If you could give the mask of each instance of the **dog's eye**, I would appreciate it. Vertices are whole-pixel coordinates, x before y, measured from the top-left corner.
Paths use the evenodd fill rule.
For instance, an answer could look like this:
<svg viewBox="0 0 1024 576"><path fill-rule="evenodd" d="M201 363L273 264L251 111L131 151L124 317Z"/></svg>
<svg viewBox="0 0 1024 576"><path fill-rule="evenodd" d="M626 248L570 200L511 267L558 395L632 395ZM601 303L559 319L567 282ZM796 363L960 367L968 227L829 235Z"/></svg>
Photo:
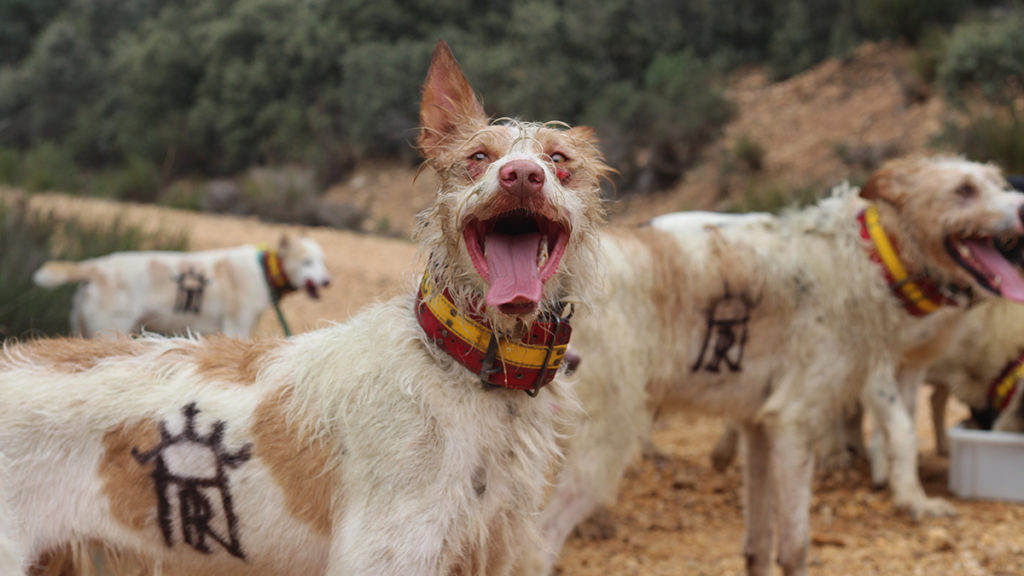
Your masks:
<svg viewBox="0 0 1024 576"><path fill-rule="evenodd" d="M302 261L302 265L305 266L311 266L313 265L313 261L310 259L306 259Z"/></svg>
<svg viewBox="0 0 1024 576"><path fill-rule="evenodd" d="M482 151L477 151L469 156L469 159L480 162L481 161L485 161L488 159L488 155Z"/></svg>
<svg viewBox="0 0 1024 576"><path fill-rule="evenodd" d="M955 191L956 195L962 198L967 199L973 198L978 195L978 190L973 184L964 182Z"/></svg>
<svg viewBox="0 0 1024 576"><path fill-rule="evenodd" d="M553 163L564 163L569 159L565 155L559 152L552 153L550 157Z"/></svg>

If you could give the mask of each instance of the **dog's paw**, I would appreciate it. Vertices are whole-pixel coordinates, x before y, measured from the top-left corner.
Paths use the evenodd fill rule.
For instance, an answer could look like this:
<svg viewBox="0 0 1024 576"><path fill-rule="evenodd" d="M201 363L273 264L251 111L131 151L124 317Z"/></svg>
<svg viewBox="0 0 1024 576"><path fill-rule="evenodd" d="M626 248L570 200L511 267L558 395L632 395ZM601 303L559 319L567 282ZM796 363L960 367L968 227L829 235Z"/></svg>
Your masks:
<svg viewBox="0 0 1024 576"><path fill-rule="evenodd" d="M900 506L908 512L915 521L919 521L925 518L938 517L950 517L956 515L956 509L950 502L942 498L931 497L921 499L911 503Z"/></svg>
<svg viewBox="0 0 1024 576"><path fill-rule="evenodd" d="M616 524L610 513L604 509L599 509L589 518L577 526L574 530L576 536L584 540L591 541L600 541L612 539L616 536L617 530Z"/></svg>

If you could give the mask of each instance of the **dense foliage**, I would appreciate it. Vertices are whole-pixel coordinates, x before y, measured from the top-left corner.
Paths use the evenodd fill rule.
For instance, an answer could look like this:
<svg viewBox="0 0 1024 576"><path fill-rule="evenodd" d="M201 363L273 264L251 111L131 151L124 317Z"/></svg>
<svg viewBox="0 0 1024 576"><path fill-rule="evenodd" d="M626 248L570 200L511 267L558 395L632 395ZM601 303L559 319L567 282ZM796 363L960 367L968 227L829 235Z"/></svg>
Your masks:
<svg viewBox="0 0 1024 576"><path fill-rule="evenodd" d="M450 43L491 113L596 125L612 160L632 183L643 181L656 188L677 178L731 114L718 82L722 72L742 63L766 63L778 76L793 74L831 55L841 55L863 38L900 37L915 40L926 25L951 23L972 1L962 0L533 0L503 4L441 0L0 0L0 148L0 179L42 180L34 185L82 186L75 176L61 176L70 166L93 173L128 167L130 174L99 182L132 199L153 199L154 189L178 177L229 175L257 165L300 164L314 169L322 185L340 177L354 160L366 155L413 158L418 94L432 45L440 36ZM3 156L19 155L13 169Z"/></svg>

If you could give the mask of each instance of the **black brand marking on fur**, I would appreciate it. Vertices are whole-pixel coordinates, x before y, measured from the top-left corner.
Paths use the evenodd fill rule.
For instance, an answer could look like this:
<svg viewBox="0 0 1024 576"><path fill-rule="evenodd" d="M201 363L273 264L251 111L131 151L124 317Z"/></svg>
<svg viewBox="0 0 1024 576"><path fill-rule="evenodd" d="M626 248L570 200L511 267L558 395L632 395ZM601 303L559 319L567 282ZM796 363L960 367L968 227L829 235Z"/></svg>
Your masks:
<svg viewBox="0 0 1024 576"><path fill-rule="evenodd" d="M234 513L226 468L236 468L250 459L251 444L247 444L234 453L228 452L222 444L225 427L225 421L215 421L208 436L199 436L195 429L195 417L199 412L194 402L181 409L185 419L182 432L174 437L168 432L166 420L160 423L161 440L157 446L144 453L134 446L131 454L140 465L155 460L155 468L152 474L157 494L159 520L166 546L173 547L173 531L172 494L177 495L179 517L183 541L199 552L208 554L212 552L207 543L207 537L217 542L237 558L245 559L237 533L237 518ZM193 474L172 473L172 468L213 462L213 468ZM223 521L227 528L227 538L211 525L217 518L218 507L222 511Z"/></svg>
<svg viewBox="0 0 1024 576"><path fill-rule="evenodd" d="M204 275L191 267L189 267L186 271L175 277L178 286L174 310L180 313L190 313L198 315L201 311L203 299L203 293L208 281Z"/></svg>
<svg viewBox="0 0 1024 576"><path fill-rule="evenodd" d="M487 474L486 469L482 467L477 467L471 477L471 482L475 492L478 497L482 497L486 491L487 487Z"/></svg>
<svg viewBox="0 0 1024 576"><path fill-rule="evenodd" d="M741 372L744 347L747 338L751 304L746 297L738 296L731 296L727 293L723 297L713 302L707 312L707 325L704 338L698 358L691 368L692 373L701 370L716 373L720 372L720 365L724 363L731 372Z"/></svg>

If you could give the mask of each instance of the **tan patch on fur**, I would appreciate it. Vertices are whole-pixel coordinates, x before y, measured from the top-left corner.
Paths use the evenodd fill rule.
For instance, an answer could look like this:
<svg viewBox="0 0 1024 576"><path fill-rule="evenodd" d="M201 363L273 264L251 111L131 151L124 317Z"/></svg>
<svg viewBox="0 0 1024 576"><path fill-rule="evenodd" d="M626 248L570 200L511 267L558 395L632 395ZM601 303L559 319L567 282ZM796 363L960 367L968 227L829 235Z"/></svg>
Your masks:
<svg viewBox="0 0 1024 576"><path fill-rule="evenodd" d="M104 360L115 357L135 355L143 350L143 344L128 339L100 340L56 338L26 342L20 347L19 352L25 359L37 365L46 365L55 370L66 373L75 373L87 371L95 367Z"/></svg>
<svg viewBox="0 0 1024 576"><path fill-rule="evenodd" d="M212 336L203 340L201 344L196 346L191 356L195 363L198 374L202 380L225 381L251 385L255 381L260 369L266 364L268 354L280 345L280 341L270 339L260 340L246 340L230 338L222 336Z"/></svg>
<svg viewBox="0 0 1024 576"><path fill-rule="evenodd" d="M302 432L295 422L288 423L285 408L293 391L289 388L284 388L264 399L255 410L252 431L254 442L254 456L262 460L283 492L287 509L296 518L311 525L316 532L325 535L330 534L333 522L332 508L335 494L340 487L335 468L336 459L332 446Z"/></svg>
<svg viewBox="0 0 1024 576"><path fill-rule="evenodd" d="M149 524L155 525L157 505L157 497L151 473L152 465L140 465L132 455L132 448L145 450L158 444L160 440L158 424L152 420L144 419L110 428L104 435L103 442L105 450L99 466L98 473L103 482L102 490L108 499L113 518L122 524L136 530L142 530Z"/></svg>

